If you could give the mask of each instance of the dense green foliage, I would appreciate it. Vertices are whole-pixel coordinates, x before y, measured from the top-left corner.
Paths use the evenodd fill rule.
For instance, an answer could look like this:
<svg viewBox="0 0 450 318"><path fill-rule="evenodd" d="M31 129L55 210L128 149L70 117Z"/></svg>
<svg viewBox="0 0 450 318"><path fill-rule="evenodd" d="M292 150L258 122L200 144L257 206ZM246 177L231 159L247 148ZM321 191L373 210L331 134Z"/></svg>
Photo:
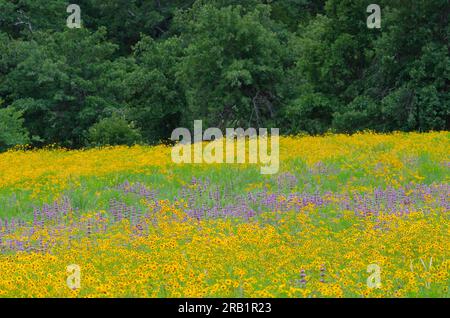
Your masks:
<svg viewBox="0 0 450 318"><path fill-rule="evenodd" d="M11 146L18 145L23 145L30 141L27 133L23 126L23 120L20 112L15 111L11 108L4 108L0 110L0 127L3 127L0 131L0 151L6 149Z"/></svg>
<svg viewBox="0 0 450 318"><path fill-rule="evenodd" d="M367 129L383 132L396 130L421 131L449 129L450 108L449 85L450 78L448 0L380 0L382 29L369 29L365 23L369 15L365 8L374 1L356 0L175 0L168 1L120 0L100 0L0 0L0 98L8 111L3 113L15 118L13 127L21 127L18 111L23 115L24 126L36 145L56 143L70 148L102 143L104 138L113 143L121 142L125 129L131 128L124 143L135 142L142 136L144 142L154 143L168 138L175 127L192 125L193 119L203 119L208 126L229 127L278 127L283 134L299 133L350 132ZM68 3L77 3L81 8L82 29L69 29L66 25ZM11 134L3 119L0 123L0 136ZM100 127L107 137L92 137ZM19 128L12 128L21 136L28 135ZM118 129L105 129L106 123ZM13 137L20 144L24 139Z"/></svg>
<svg viewBox="0 0 450 318"><path fill-rule="evenodd" d="M138 129L135 128L133 123L128 123L126 119L116 114L114 114L110 117L102 119L97 123L92 126L89 130L87 138L91 146L100 146L107 145L111 146L120 145L127 145L131 146L138 143L143 139Z"/></svg>

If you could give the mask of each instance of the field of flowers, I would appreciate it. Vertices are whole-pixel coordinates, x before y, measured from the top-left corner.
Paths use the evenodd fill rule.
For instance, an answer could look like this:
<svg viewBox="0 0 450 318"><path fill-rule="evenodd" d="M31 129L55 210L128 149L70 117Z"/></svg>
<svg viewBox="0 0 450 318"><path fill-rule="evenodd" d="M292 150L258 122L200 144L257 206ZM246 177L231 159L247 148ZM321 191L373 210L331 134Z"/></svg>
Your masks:
<svg viewBox="0 0 450 318"><path fill-rule="evenodd" d="M120 147L74 151L51 149L31 151L17 150L0 154L0 297L449 297L450 270L449 169L450 134L446 132L424 133L333 135L321 137L280 137L280 173L273 175L261 175L257 164L192 164L176 165L171 162L170 147ZM79 288L69 288L67 266L77 264L81 272ZM367 285L370 265L379 267L380 289Z"/></svg>

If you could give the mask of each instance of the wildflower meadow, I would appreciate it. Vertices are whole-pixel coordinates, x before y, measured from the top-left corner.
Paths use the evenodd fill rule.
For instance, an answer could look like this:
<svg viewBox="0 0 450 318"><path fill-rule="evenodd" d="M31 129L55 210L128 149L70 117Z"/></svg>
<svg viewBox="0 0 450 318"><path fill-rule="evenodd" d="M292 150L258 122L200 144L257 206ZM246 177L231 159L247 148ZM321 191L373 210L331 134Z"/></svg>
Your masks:
<svg viewBox="0 0 450 318"><path fill-rule="evenodd" d="M450 136L448 132L378 134L366 132L352 135L331 134L320 137L280 137L280 166L277 174L261 174L259 164L194 164L172 163L170 146L124 146L69 150L53 147L37 150L17 148L0 154L0 297L340 297L449 297L450 236L449 201Z"/></svg>

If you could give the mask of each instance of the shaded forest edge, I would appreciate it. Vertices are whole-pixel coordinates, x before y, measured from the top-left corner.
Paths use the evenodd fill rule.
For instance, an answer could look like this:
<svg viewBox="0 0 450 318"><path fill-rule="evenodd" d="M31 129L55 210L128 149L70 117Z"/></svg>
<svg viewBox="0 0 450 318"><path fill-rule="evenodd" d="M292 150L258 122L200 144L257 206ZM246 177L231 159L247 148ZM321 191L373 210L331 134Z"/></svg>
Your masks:
<svg viewBox="0 0 450 318"><path fill-rule="evenodd" d="M450 79L448 0L377 0L382 12L380 29L368 29L366 7L374 1L352 0L272 0L198 0L194 1L84 0L76 1L54 0L0 0L0 151L19 144L28 144L37 147L53 144L70 148L105 145L165 142L176 127L191 127L195 119L201 119L207 127L279 127L281 134L322 134L327 132L348 133L364 130L379 132L449 130L450 105L448 88ZM66 24L68 3L77 3L81 9L82 29L69 29Z"/></svg>

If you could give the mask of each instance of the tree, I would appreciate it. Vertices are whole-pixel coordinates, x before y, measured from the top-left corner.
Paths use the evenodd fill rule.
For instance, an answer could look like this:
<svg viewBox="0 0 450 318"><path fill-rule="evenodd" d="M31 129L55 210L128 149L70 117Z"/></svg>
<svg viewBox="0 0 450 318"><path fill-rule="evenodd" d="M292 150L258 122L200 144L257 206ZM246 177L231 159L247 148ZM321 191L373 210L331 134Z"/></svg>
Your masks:
<svg viewBox="0 0 450 318"><path fill-rule="evenodd" d="M240 6L229 6L220 8L206 4L201 6L197 6L181 15L177 16L178 29L183 30L181 38L185 47L184 55L180 62L177 74L177 78L182 84L185 91L189 112L185 116L190 121L201 118L206 121L208 126L217 126L221 127L246 125L262 126L274 118L279 106L276 86L283 73L283 44L272 29L272 23L270 19L270 7L261 5L257 6L250 11Z"/></svg>
<svg viewBox="0 0 450 318"><path fill-rule="evenodd" d="M118 113L126 122L135 124L145 142L156 143L168 138L175 127L190 127L195 119L202 119L207 126L230 127L280 127L285 134L304 132L319 134L329 131L350 133L367 129L384 132L396 130L421 131L449 129L450 107L449 97L450 63L448 52L448 0L378 0L381 10L381 29L367 29L368 0L181 0L160 1L126 0L79 0L83 29L70 30L66 26L68 1L64 0L0 0L0 97L6 104L22 113L24 127L31 133L34 146L56 143L66 147L83 147L91 126Z"/></svg>
<svg viewBox="0 0 450 318"><path fill-rule="evenodd" d="M176 71L183 52L179 38L173 37L164 41L156 41L146 35L134 48L134 54L135 68L125 78L126 94L125 98L128 106L128 117L135 121L140 128L144 137L147 142L154 143L169 138L173 130L181 125L181 121L186 111L186 101L183 93L183 89L176 78Z"/></svg>
<svg viewBox="0 0 450 318"><path fill-rule="evenodd" d="M30 38L34 32L50 31L62 31L66 26L66 20L67 16L66 9L68 5L68 0L24 0L18 1L4 0L0 0L0 31L5 32L14 38L24 37L25 38Z"/></svg>
<svg viewBox="0 0 450 318"><path fill-rule="evenodd" d="M28 133L23 126L23 121L22 114L12 108L9 107L5 108L0 108L0 151L4 151L9 147L17 145L22 145L26 144L30 141L29 138Z"/></svg>
<svg viewBox="0 0 450 318"><path fill-rule="evenodd" d="M138 0L81 0L77 2L82 7L84 26L92 30L102 27L108 30L107 39L118 45L120 49L118 52L122 55L128 55L132 52L132 48L141 38L140 34L145 34L154 38L164 38L169 33L172 19L177 9L189 8L195 0L146 1Z"/></svg>
<svg viewBox="0 0 450 318"><path fill-rule="evenodd" d="M367 86L366 94L377 100L381 101L381 111L383 119L380 129L384 131L399 130L409 131L414 130L423 131L449 129L450 107L448 90L450 77L450 59L448 53L448 36L450 28L448 22L448 2L437 0L420 0L412 2L394 1L384 12L384 21L385 29L382 36L376 42L373 63L366 77Z"/></svg>
<svg viewBox="0 0 450 318"><path fill-rule="evenodd" d="M122 116L115 113L110 117L102 119L90 128L87 135L87 144L91 146L105 146L126 145L130 146L142 142L142 137L139 130L134 125L134 123L130 123Z"/></svg>
<svg viewBox="0 0 450 318"><path fill-rule="evenodd" d="M36 32L32 41L21 42L15 43L15 48L11 55L21 57L15 61L15 66L10 68L5 80L1 82L0 89L1 94L5 96L6 101L16 108L23 111L26 126L32 134L40 137L47 143L56 143L69 147L77 147L83 144L83 133L101 117L112 113L115 109L125 107L118 100L117 95L124 89L122 80L114 78L114 73L123 76L123 69L129 66L127 61L112 59L117 46L105 41L105 29L93 33L83 29L78 29L51 34Z"/></svg>

